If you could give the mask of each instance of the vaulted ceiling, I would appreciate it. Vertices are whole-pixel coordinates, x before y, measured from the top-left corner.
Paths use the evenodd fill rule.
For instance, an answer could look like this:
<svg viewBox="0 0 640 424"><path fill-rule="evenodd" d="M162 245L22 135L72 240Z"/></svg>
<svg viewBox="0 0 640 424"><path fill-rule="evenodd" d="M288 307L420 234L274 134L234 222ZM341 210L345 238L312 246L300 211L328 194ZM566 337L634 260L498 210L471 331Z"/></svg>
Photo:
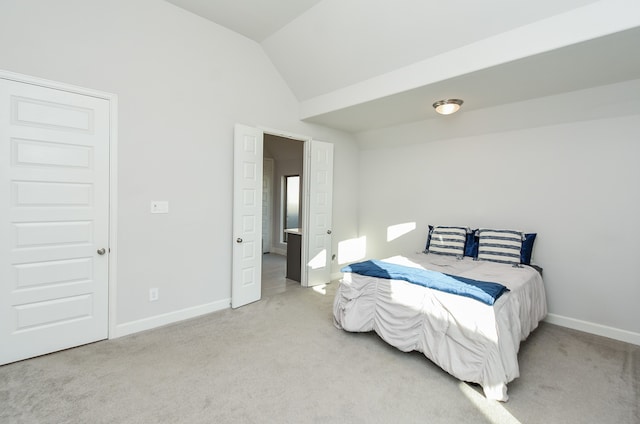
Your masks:
<svg viewBox="0 0 640 424"><path fill-rule="evenodd" d="M640 78L640 3L636 0L447 0L166 0L172 3L252 39L261 45L300 103L300 117L305 120L355 132L408 122L437 118L430 104L442 98L463 98L465 110L472 110L544 96Z"/></svg>

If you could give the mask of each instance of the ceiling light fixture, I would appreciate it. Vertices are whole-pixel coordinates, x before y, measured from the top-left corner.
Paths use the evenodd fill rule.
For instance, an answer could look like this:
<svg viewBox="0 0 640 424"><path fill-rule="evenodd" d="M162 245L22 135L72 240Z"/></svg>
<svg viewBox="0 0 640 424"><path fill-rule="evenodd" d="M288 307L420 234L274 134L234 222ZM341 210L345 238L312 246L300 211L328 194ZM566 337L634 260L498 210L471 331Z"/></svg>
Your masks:
<svg viewBox="0 0 640 424"><path fill-rule="evenodd" d="M457 99L447 99L445 100L441 100L434 103L433 106L435 108L436 112L443 115L447 115L452 114L458 111L463 103L463 100Z"/></svg>

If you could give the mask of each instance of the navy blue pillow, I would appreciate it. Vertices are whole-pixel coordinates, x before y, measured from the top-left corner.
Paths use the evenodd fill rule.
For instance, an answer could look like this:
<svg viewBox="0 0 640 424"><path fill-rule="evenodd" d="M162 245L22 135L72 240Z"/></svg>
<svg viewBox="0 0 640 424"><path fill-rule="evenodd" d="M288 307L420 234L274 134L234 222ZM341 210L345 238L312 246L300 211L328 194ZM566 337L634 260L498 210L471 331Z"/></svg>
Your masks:
<svg viewBox="0 0 640 424"><path fill-rule="evenodd" d="M479 242L479 238L476 234L478 230L472 230L472 232L467 234L466 238L465 251L464 256L468 256L470 257L477 258L478 254Z"/></svg>
<svg viewBox="0 0 640 424"><path fill-rule="evenodd" d="M520 259L521 263L529 265L531 260L532 252L534 243L537 233L530 233L525 235L525 237L522 243L521 254Z"/></svg>

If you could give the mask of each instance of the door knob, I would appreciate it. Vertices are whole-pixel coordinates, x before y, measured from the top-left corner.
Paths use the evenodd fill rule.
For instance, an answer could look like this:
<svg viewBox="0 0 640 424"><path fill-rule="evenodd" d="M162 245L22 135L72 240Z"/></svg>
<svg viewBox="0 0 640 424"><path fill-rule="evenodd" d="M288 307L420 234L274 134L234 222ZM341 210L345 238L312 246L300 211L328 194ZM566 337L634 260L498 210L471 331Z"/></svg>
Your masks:
<svg viewBox="0 0 640 424"><path fill-rule="evenodd" d="M101 248L97 250L97 253L100 255L104 255L106 252L105 248Z"/></svg>
<svg viewBox="0 0 640 424"><path fill-rule="evenodd" d="M236 242L238 243L242 243L243 241L243 239L241 238L237 238Z"/></svg>
<svg viewBox="0 0 640 424"><path fill-rule="evenodd" d="M327 234L331 234L333 232L331 230L327 230Z"/></svg>

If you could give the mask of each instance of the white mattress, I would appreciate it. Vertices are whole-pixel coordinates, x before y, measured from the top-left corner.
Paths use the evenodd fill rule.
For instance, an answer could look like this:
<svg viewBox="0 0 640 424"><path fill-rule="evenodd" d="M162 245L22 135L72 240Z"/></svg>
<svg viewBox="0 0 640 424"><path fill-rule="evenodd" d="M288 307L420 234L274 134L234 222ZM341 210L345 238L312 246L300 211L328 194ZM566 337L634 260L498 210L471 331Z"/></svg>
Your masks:
<svg viewBox="0 0 640 424"><path fill-rule="evenodd" d="M507 401L507 383L520 376L517 355L521 343L547 314L547 307L542 276L534 269L525 265L521 268L485 261L474 261L470 258L459 259L440 255L418 253L409 257L395 256L384 261L438 271L484 281L500 283L510 289L491 306L473 299L442 292L399 280L391 280L346 273L341 280L334 301L334 321L336 326L350 332L363 332L374 331L388 343L403 351L417 350L449 373L461 380L481 384L486 398Z"/></svg>

